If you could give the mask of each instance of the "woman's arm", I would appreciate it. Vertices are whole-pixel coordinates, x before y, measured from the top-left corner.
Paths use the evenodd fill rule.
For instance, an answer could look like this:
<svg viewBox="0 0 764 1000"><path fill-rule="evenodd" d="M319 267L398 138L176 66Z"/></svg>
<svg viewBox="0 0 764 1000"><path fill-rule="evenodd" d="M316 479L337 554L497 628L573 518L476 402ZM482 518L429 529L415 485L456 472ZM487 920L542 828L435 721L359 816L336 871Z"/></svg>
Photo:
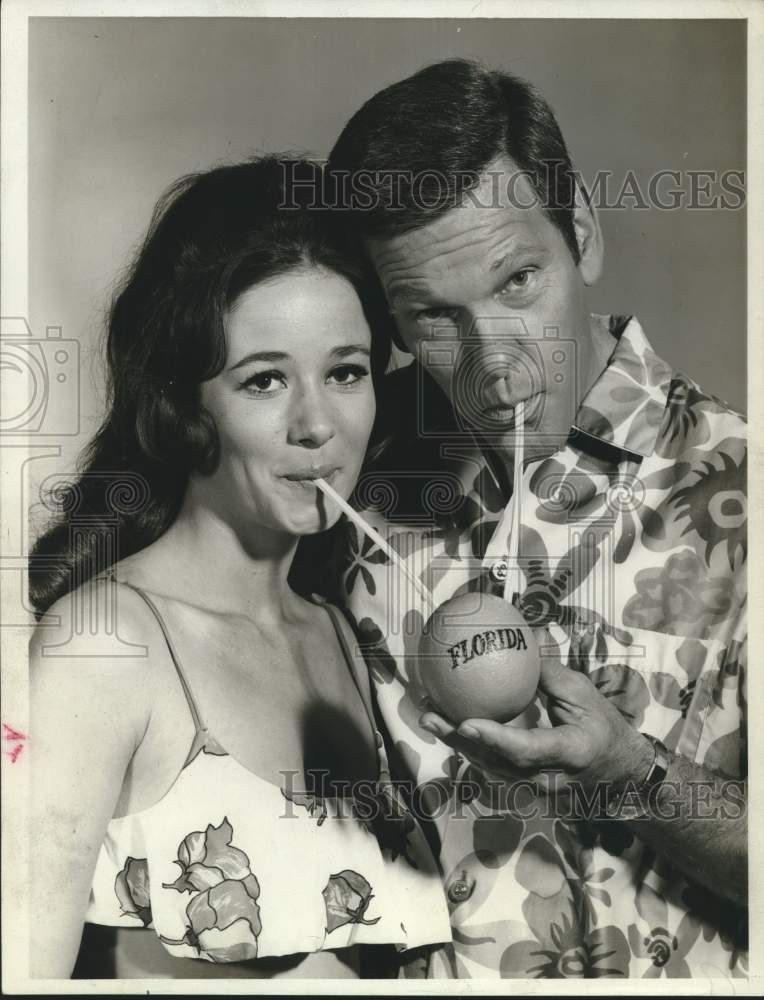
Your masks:
<svg viewBox="0 0 764 1000"><path fill-rule="evenodd" d="M30 940L30 972L33 977L62 978L70 976L76 959L96 861L108 822L112 817L130 760L146 729L149 717L145 656L119 657L115 634L73 634L78 602L90 599L81 591L60 600L51 609L48 617L59 621L55 626L38 626L30 647L30 756L32 766L30 864L31 881ZM120 635L137 632L124 622L132 608L120 601Z"/></svg>

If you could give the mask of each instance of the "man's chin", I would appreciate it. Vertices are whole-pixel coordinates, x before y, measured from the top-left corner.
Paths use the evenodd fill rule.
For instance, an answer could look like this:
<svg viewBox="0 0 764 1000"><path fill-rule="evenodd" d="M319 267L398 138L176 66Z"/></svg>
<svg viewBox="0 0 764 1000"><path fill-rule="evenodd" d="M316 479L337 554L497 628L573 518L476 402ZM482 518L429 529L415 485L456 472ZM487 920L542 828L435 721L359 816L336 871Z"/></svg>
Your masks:
<svg viewBox="0 0 764 1000"><path fill-rule="evenodd" d="M552 455L564 447L568 437L568 431L550 431L530 428L525 430L522 439L524 461L533 460L547 457ZM501 434L485 435L484 440L495 451L513 458L515 451L515 432L513 427Z"/></svg>
<svg viewBox="0 0 764 1000"><path fill-rule="evenodd" d="M519 403L512 405L487 405L478 412L468 415L464 413L464 417L482 437L489 438L503 437L514 434L519 405L523 407L523 424L526 435L541 426L548 397L542 392L538 392Z"/></svg>

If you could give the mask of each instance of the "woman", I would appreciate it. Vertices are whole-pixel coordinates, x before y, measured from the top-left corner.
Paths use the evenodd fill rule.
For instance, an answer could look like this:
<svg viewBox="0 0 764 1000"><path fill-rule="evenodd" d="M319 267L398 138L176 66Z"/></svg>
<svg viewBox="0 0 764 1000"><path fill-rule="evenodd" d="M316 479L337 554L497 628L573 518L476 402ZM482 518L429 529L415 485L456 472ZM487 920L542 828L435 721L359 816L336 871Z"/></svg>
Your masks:
<svg viewBox="0 0 764 1000"><path fill-rule="evenodd" d="M362 976L361 945L405 949L451 937L439 880L419 830L408 815L386 820L379 807L390 799L384 745L374 720L367 674L355 656L353 634L333 607L298 595L287 580L300 538L331 528L339 514L313 483L321 475L347 498L360 470L376 413L372 375L381 373L387 360L386 338L369 334L374 300L323 213L283 209L285 172L277 159L219 168L178 182L157 208L148 236L112 309L109 327L110 408L77 484L61 498L63 518L36 546L31 571L34 603L45 616L32 642L33 843L32 974L51 978L72 975L84 922L91 945L76 974L96 976L91 957L104 949L102 925L113 927L113 975L127 977ZM369 791L365 813L329 794L343 784ZM291 163L290 178L313 168Z"/></svg>

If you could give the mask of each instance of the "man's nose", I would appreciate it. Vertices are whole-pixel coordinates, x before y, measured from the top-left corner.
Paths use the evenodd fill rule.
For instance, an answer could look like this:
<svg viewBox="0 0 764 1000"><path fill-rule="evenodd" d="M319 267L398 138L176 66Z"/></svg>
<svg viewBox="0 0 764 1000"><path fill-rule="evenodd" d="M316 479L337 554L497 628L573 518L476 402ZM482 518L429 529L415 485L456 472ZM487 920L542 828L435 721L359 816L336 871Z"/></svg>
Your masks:
<svg viewBox="0 0 764 1000"><path fill-rule="evenodd" d="M465 317L466 323L461 330L458 368L465 370L480 370L482 382L486 383L506 376L508 369L512 368L522 348L523 341L527 341L527 331L521 319L496 315L495 306L492 313L488 306L485 311L471 310Z"/></svg>
<svg viewBox="0 0 764 1000"><path fill-rule="evenodd" d="M288 437L289 443L308 448L320 448L335 436L335 424L333 410L328 400L326 400L320 390L306 389L295 399L291 415Z"/></svg>
<svg viewBox="0 0 764 1000"><path fill-rule="evenodd" d="M469 311L470 321L468 330L462 328L457 363L452 378L452 397L461 411L481 413L486 405L510 404L515 397L523 392L533 379L532 366L528 364L529 334L522 318L497 314L496 305L486 304L481 308L476 307Z"/></svg>
<svg viewBox="0 0 764 1000"><path fill-rule="evenodd" d="M528 341L530 334L521 316L508 315L497 307L495 303L484 303L465 310L460 332L462 342L473 349L486 348L494 349L503 346L510 348Z"/></svg>

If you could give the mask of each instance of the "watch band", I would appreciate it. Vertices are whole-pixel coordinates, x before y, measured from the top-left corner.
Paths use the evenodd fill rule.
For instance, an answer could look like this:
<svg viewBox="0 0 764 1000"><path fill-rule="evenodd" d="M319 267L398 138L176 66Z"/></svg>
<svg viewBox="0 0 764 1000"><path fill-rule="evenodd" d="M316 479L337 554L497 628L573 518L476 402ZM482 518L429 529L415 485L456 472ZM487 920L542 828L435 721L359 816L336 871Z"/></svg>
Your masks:
<svg viewBox="0 0 764 1000"><path fill-rule="evenodd" d="M647 775L641 784L640 791L644 794L664 781L667 776L670 764L670 753L664 744L657 738L649 734L643 733L642 735L652 744L654 751L654 756L652 764Z"/></svg>
<svg viewBox="0 0 764 1000"><path fill-rule="evenodd" d="M648 815L647 801L652 790L657 787L666 779L670 765L671 755L663 742L649 734L641 733L651 743L654 753L653 759L645 778L639 783L630 783L622 793L616 796L614 801L610 803L607 811L611 818L628 819L640 818Z"/></svg>

